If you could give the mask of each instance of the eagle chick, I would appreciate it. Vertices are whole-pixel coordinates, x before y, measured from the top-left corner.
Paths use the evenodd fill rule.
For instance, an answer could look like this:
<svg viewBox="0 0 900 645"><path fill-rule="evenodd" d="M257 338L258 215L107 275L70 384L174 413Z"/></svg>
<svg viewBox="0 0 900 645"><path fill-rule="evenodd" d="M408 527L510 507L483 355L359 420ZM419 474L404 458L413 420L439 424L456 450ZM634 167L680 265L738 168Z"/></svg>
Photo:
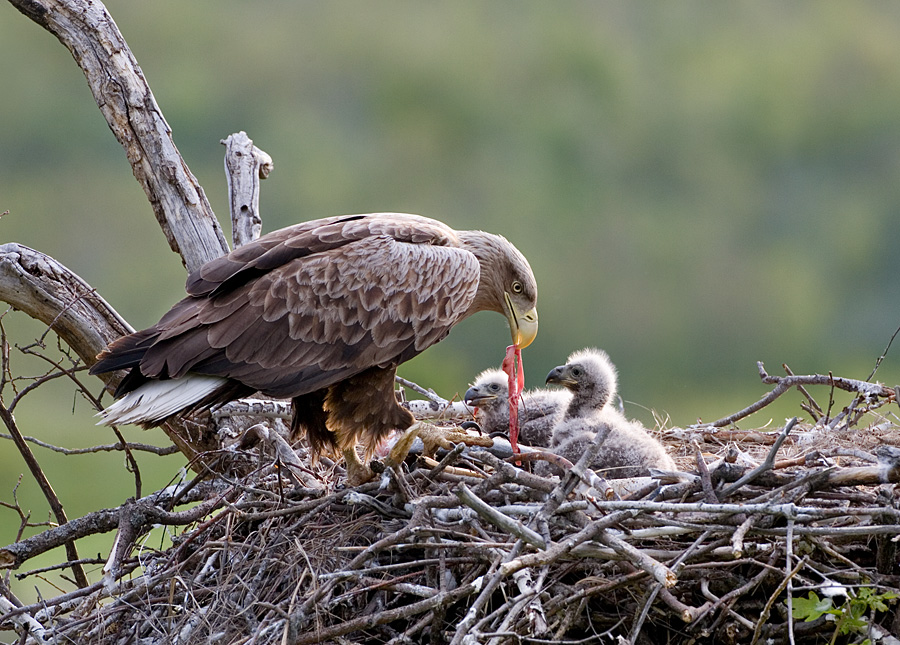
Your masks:
<svg viewBox="0 0 900 645"><path fill-rule="evenodd" d="M534 447L549 447L553 429L560 420L573 395L566 390L539 388L523 392L518 405L518 416L520 425L519 440L526 445ZM507 374L500 369L488 369L478 375L470 388L465 392L464 400L469 406L477 407L476 419L486 433L506 432L509 426L509 411L508 398L509 390Z"/></svg>
<svg viewBox="0 0 900 645"><path fill-rule="evenodd" d="M601 430L609 428L608 434L590 467L600 475L609 478L619 478L647 476L650 469L675 470L675 464L662 445L647 433L640 423L626 419L610 402L616 394L617 380L615 368L605 352L595 349L586 349L572 354L565 365L554 368L548 375L547 382L562 385L572 392L572 398L561 420L553 429L550 448L554 452L574 463L583 455Z"/></svg>

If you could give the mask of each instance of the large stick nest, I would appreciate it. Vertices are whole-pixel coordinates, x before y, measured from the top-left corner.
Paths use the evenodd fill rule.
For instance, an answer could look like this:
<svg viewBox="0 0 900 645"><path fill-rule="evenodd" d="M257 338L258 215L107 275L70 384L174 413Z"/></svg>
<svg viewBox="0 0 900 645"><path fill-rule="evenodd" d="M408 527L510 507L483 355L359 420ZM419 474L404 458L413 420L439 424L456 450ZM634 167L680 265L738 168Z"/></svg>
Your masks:
<svg viewBox="0 0 900 645"><path fill-rule="evenodd" d="M898 426L881 413L866 428L831 428L825 415L812 424L787 424L779 433L705 427L656 429L683 472L629 480L599 480L583 467L590 455L558 477L540 478L484 449L456 447L437 462L415 456L360 488L345 487L339 467L284 456L282 439L262 427L255 430L274 442L226 454L233 477L202 477L119 508L118 536L102 583L6 613L4 627L28 625L33 642L84 643L539 643L543 642L726 643L825 643L837 632L838 642L888 642L899 629L891 594L900 592L897 561L898 509ZM153 549L141 536L154 523L185 526L164 550ZM192 500L202 502L188 511L173 512L174 505ZM807 611L815 598L824 614Z"/></svg>

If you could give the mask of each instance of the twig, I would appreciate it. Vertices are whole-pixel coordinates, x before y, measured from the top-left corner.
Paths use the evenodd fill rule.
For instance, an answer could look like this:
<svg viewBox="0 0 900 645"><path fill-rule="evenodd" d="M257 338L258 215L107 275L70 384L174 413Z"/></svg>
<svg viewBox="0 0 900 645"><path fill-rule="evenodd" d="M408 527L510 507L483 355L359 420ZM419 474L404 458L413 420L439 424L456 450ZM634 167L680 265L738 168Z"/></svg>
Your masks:
<svg viewBox="0 0 900 645"><path fill-rule="evenodd" d="M663 588L659 583L651 587L647 592L641 604L641 611L636 615L630 631L627 643L630 645L635 645L641 630L646 619L649 614L650 608L657 596Z"/></svg>
<svg viewBox="0 0 900 645"><path fill-rule="evenodd" d="M798 563L786 576L772 593L769 597L757 622L750 645L756 645L760 637L763 626L767 623L771 608L778 597L785 589L794 576L806 565L807 559L805 555ZM788 619L789 623L792 619L789 615Z"/></svg>
<svg viewBox="0 0 900 645"><path fill-rule="evenodd" d="M13 440L48 502L59 524L63 525L68 522L64 508L34 455L25 441L16 424L14 417L4 405L0 404L0 416L12 436ZM77 562L79 558L74 540L66 540L65 545L68 560L73 563L72 570L79 587L87 587L89 583L82 567Z"/></svg>
<svg viewBox="0 0 900 645"><path fill-rule="evenodd" d="M477 497L464 483L460 483L456 488L455 492L460 501L473 510L481 517L510 534L539 549L547 548L544 540L539 534L500 512Z"/></svg>
<svg viewBox="0 0 900 645"><path fill-rule="evenodd" d="M417 615L436 608L449 605L467 596L477 592L478 587L474 582L453 590L441 593L418 602L339 623L331 627L315 630L311 634L299 635L290 642L296 645L315 645L350 633L367 629L377 625L385 624L399 619Z"/></svg>
<svg viewBox="0 0 900 645"><path fill-rule="evenodd" d="M433 479L449 466L453 464L460 456L466 447L464 443L460 442L454 446L454 448L447 452L441 460L435 465L431 469L428 473L428 478Z"/></svg>
<svg viewBox="0 0 900 645"><path fill-rule="evenodd" d="M757 363L760 377L763 383L775 384L775 388L768 393L755 403L733 414L715 421L709 424L700 424L718 427L729 425L765 407L793 387L801 385L826 385L851 392L859 393L866 398L890 398L894 396L893 390L882 385L830 375L813 375L780 377L767 374L761 361Z"/></svg>
<svg viewBox="0 0 900 645"><path fill-rule="evenodd" d="M677 582L678 578L674 571L665 565L642 552L623 540L608 532L601 532L596 536L598 541L612 548L625 559L641 569L647 572L660 584L666 588L672 588Z"/></svg>
<svg viewBox="0 0 900 645"><path fill-rule="evenodd" d="M715 493L714 489L707 466L699 447L695 445L695 459L700 477L701 484L705 499L708 503L718 503L719 500Z"/></svg>
<svg viewBox="0 0 900 645"><path fill-rule="evenodd" d="M900 327L898 327L893 333L888 341L887 345L882 353L877 359L872 371L868 377L867 377L866 381L870 381L874 377L882 362L886 356L894 340L900 332Z"/></svg>
<svg viewBox="0 0 900 645"><path fill-rule="evenodd" d="M797 389L806 397L808 404L804 409L810 412L810 413L816 421L824 412L808 391L803 385L796 385ZM787 364L782 364L782 366L788 376L795 376L795 375Z"/></svg>
<svg viewBox="0 0 900 645"><path fill-rule="evenodd" d="M67 456L89 454L103 452L121 451L125 449L121 442L74 449L54 445L43 441L35 437L23 435L23 439L38 446ZM149 444L128 442L124 445L130 450L140 452L146 452L162 456L178 453L178 448L172 445L166 446L156 446ZM0 433L0 439L13 440L12 435Z"/></svg>
<svg viewBox="0 0 900 645"><path fill-rule="evenodd" d="M778 451L790 432L799 420L796 416L787 422L775 443L769 451L763 463L739 479L739 480L722 491L721 497L726 498L741 487L757 478L762 474L773 468L775 463L775 457Z"/></svg>
<svg viewBox="0 0 900 645"><path fill-rule="evenodd" d="M5 597L0 596L0 615L4 621L16 626L21 630L22 636L20 642L25 643L26 636L30 636L40 643L52 643L56 641L41 624L28 614L17 610L20 609Z"/></svg>
<svg viewBox="0 0 900 645"><path fill-rule="evenodd" d="M444 399L438 395L432 390L424 388L413 382L398 376L395 376L395 382L424 396L429 400L445 408L450 404L450 401Z"/></svg>
<svg viewBox="0 0 900 645"><path fill-rule="evenodd" d="M15 568L35 556L62 545L90 535L112 531L118 527L119 508L94 511L21 541L0 547L0 568ZM179 487L170 487L142 498L138 503L153 504L163 509L170 498L178 494ZM197 501L194 497L184 496L181 501L185 503Z"/></svg>
<svg viewBox="0 0 900 645"><path fill-rule="evenodd" d="M52 360L40 352L35 352L28 348L22 348L23 352L37 357L49 363L73 382L84 397L88 399L97 411L102 409L99 399L91 394L87 387L74 375L77 369L68 369L64 367L57 361ZM140 498L142 494L142 479L139 466L127 443L117 427L113 426L112 430L123 447L128 465L128 469L133 473L135 482L135 497ZM12 404L16 403L24 393L23 390L13 401L10 407L12 413ZM65 313L61 312L57 315L57 319ZM52 328L53 322L48 327L48 331ZM73 302L66 307L72 307Z"/></svg>
<svg viewBox="0 0 900 645"><path fill-rule="evenodd" d="M503 579L514 571L504 572L503 565L515 560L522 549L523 542L519 540L512 547L510 551L499 556L500 565L490 572L491 576L482 576L478 581L476 589L480 590L479 594L471 605L463 618L458 625L450 645L461 645L469 636L475 621L484 606L492 596Z"/></svg>
<svg viewBox="0 0 900 645"><path fill-rule="evenodd" d="M658 581L653 587L648 594L641 611L636 617L630 632L629 643L633 644L637 642L637 638L649 612L650 606L657 595L663 592L668 593L668 585ZM708 537L710 531L704 531L696 540L676 558L672 565L673 571L681 570L684 562L696 552L699 547ZM685 623L690 622L702 615L709 605L705 605L701 608L690 608L679 602L675 605ZM674 598L670 594L666 598L672 607Z"/></svg>
<svg viewBox="0 0 900 645"><path fill-rule="evenodd" d="M785 543L785 573L787 577L786 591L787 599L786 598L787 613L788 637L790 645L794 645L793 612L793 585L792 587L793 576L791 572L791 568L793 557L793 535L794 521L792 518L787 520L787 533Z"/></svg>
<svg viewBox="0 0 900 645"><path fill-rule="evenodd" d="M739 527L734 532L731 539L732 551L735 559L743 557L744 549L744 539L747 533L756 521L756 515L750 515L747 519L743 521Z"/></svg>
<svg viewBox="0 0 900 645"><path fill-rule="evenodd" d="M538 520L547 521L555 512L558 507L576 487L578 483L584 476L586 470L598 454L610 431L610 427L605 423L575 466L566 472L547 500L537 517Z"/></svg>
<svg viewBox="0 0 900 645"><path fill-rule="evenodd" d="M290 402L285 400L257 399L244 398L235 400L217 407L211 411L211 416L216 420L234 416L247 416L265 418L275 418L285 420L290 420L292 415Z"/></svg>

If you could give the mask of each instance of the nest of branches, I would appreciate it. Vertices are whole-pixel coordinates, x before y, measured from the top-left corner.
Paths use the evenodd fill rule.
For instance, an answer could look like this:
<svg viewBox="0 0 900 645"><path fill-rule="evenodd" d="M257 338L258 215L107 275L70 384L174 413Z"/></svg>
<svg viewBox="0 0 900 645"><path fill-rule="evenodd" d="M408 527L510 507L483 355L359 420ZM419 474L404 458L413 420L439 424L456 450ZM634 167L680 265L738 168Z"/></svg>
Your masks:
<svg viewBox="0 0 900 645"><path fill-rule="evenodd" d="M434 459L414 455L398 468L385 468L377 480L356 488L344 486L340 468L326 461L313 466L284 442L274 421L249 428L235 447L219 454L217 474L209 473L113 509L97 512L0 549L0 565L17 568L35 554L92 532L118 531L101 580L34 605L18 606L0 593L2 629L16 629L22 642L89 643L550 643L730 643L897 642L898 622L894 601L900 591L897 551L900 517L895 484L900 478L899 428L884 412L863 429L847 423L896 399L887 389L858 394L842 412L843 425L806 403L814 423L788 422L779 432L741 431L729 423L657 430L682 471L626 480L601 480L586 468L599 443L559 477L542 478L497 451L460 444ZM154 550L143 537L153 525L170 526L171 546Z"/></svg>

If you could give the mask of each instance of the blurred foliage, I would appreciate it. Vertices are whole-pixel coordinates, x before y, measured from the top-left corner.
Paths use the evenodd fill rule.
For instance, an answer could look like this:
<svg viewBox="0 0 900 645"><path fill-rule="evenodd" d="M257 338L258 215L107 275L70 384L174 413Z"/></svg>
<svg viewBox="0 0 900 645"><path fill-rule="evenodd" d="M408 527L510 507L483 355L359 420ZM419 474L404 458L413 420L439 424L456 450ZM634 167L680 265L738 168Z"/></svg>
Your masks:
<svg viewBox="0 0 900 645"><path fill-rule="evenodd" d="M681 424L720 417L753 402L765 389L757 380L755 361L762 359L773 374L784 361L797 373L821 372L865 379L900 321L900 65L900 5L885 1L598 2L470 1L447 3L334 1L322 2L212 0L137 2L110 0L107 5L145 72L182 153L224 224L228 219L221 139L242 128L275 159L275 171L263 185L262 207L265 231L319 216L385 210L417 212L457 226L503 233L529 257L540 284L541 333L524 358L531 387L572 351L592 344L606 349L617 364L629 414L652 424L651 408ZM159 231L149 206L70 56L53 37L8 6L0 6L0 213L0 241L18 241L50 254L84 277L137 328L151 324L183 293L184 270ZM502 317L483 313L460 325L448 339L401 369L402 374L447 396L459 393L479 370L499 363L509 338ZM86 404L71 406L72 386L34 394L18 413L24 432L71 445L110 441L107 434L92 427ZM111 467L123 489L95 492L71 456L58 476L61 491L78 481L90 507L121 502L132 485L119 457ZM23 465L10 445L0 444L0 498L6 500ZM788 395L782 407L764 410L756 425L799 412L798 398ZM894 348L877 375L888 383L900 382L900 348ZM12 341L24 344L42 331L30 328ZM26 481L19 494L41 505Z"/></svg>

